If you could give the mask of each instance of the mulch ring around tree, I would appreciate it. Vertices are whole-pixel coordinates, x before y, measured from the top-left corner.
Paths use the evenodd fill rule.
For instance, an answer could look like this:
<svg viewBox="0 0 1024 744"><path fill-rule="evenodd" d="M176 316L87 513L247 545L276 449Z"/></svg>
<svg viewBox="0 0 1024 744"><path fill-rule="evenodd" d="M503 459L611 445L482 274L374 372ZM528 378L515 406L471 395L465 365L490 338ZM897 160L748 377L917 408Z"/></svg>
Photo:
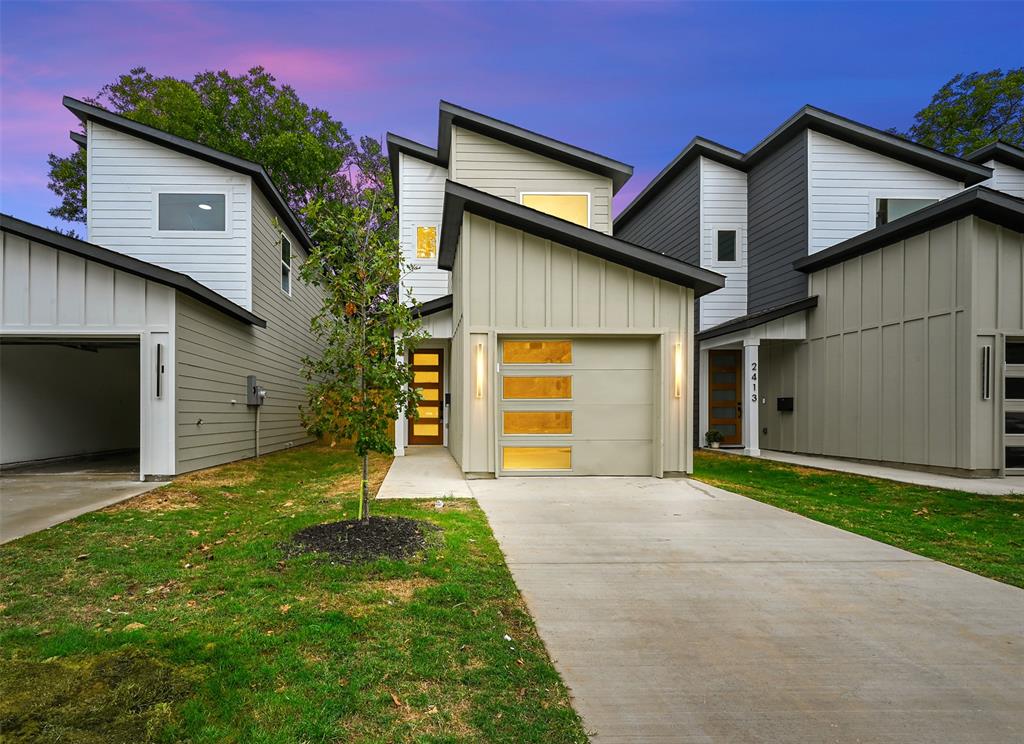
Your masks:
<svg viewBox="0 0 1024 744"><path fill-rule="evenodd" d="M371 517L368 521L350 520L315 525L301 530L282 546L288 557L306 553L318 553L327 555L335 562L350 564L385 559L399 560L408 558L423 550L426 545L426 534L440 529L433 524L403 517Z"/></svg>

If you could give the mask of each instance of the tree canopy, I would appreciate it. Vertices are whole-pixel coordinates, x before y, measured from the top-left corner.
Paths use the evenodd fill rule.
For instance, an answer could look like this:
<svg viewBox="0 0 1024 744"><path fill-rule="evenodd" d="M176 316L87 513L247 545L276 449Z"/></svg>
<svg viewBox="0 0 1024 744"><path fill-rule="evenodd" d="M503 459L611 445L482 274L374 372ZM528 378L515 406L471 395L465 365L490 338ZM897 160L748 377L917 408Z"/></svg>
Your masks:
<svg viewBox="0 0 1024 744"><path fill-rule="evenodd" d="M291 86L281 85L261 66L235 77L225 70L200 72L190 81L167 76L155 77L143 67L136 67L104 87L89 102L133 120L263 165L293 211L300 216L311 201L319 198L344 200L353 197L351 173L354 167L385 168L378 142L367 137L355 144L340 120L333 119L327 111L310 106L301 100ZM49 214L73 222L85 222L86 203L85 155L80 149L68 156L48 155L50 189L62 200ZM390 194L390 178L384 184Z"/></svg>
<svg viewBox="0 0 1024 744"><path fill-rule="evenodd" d="M997 140L1024 147L1024 67L1004 71L998 69L983 73L958 74L942 86L933 96L930 103L915 115L913 125L903 135L920 144L958 156L962 156Z"/></svg>

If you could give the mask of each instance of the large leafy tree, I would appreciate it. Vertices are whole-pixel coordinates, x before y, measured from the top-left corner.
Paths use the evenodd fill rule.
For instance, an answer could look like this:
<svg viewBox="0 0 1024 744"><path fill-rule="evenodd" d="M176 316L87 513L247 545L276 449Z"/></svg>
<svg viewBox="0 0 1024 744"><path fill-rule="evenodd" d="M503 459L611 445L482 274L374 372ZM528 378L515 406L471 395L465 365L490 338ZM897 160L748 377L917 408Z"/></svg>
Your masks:
<svg viewBox="0 0 1024 744"><path fill-rule="evenodd" d="M303 413L308 430L330 441L351 440L362 461L359 518L369 520L368 456L370 452L391 453L394 447L388 426L400 416L414 412L417 401L410 368L403 360L424 336L419 320L414 316L411 297L401 298L398 288L403 275L412 269L402 258L398 240L397 215L391 195L390 176L379 142L366 138L360 144L360 155L349 169L350 198L343 200L315 199L306 210L316 246L301 270L303 280L320 288L324 297L323 309L313 318L312 329L325 346L321 356L304 360L309 399Z"/></svg>
<svg viewBox="0 0 1024 744"><path fill-rule="evenodd" d="M348 199L352 183L346 174L349 166L362 155L343 125L325 111L305 104L290 85L279 85L274 77L260 66L236 77L225 71L199 73L191 80L154 76L139 66L101 89L90 102L128 118L263 165L292 208L299 215L313 199ZM85 222L86 203L85 155L80 149L68 156L48 155L50 188L61 200L49 213L71 222Z"/></svg>
<svg viewBox="0 0 1024 744"><path fill-rule="evenodd" d="M903 135L921 144L955 155L961 156L992 142L998 140L1024 147L1024 67L1006 71L998 70L982 73L958 74L941 87L935 94L929 104L915 115L915 123Z"/></svg>

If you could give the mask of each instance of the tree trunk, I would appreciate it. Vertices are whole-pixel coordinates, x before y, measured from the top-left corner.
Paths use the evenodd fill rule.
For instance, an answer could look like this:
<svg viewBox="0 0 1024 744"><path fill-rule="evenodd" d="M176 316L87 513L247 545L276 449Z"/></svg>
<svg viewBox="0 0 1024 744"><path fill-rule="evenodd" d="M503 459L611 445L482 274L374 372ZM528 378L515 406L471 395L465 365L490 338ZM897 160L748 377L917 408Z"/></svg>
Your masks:
<svg viewBox="0 0 1024 744"><path fill-rule="evenodd" d="M362 506L361 511L363 523L368 523L370 516L369 498L368 489L368 454L364 454L362 458L362 480L360 497Z"/></svg>

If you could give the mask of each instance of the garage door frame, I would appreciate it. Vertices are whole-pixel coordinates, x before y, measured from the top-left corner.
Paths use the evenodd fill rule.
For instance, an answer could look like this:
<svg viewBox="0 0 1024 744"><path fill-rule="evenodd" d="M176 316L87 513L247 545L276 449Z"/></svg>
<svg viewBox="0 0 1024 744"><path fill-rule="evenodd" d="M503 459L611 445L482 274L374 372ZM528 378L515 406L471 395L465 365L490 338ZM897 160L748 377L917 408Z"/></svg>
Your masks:
<svg viewBox="0 0 1024 744"><path fill-rule="evenodd" d="M507 339L557 339L586 340L619 338L650 341L653 347L652 369L651 476L662 477L664 473L665 412L669 403L668 389L665 383L665 373L669 360L667 337L671 331L663 329L636 331L617 329L585 330L567 328L538 330L518 328L488 330L488 346L492 351L494 363L489 366L488 375L491 403L491 415L493 430L493 457L495 477L582 477L573 471L504 471L502 465L502 394L500 383L503 373L500 360L501 342ZM566 369L557 365L550 365L551 374L557 374L557 369ZM524 437L524 445L529 442Z"/></svg>

